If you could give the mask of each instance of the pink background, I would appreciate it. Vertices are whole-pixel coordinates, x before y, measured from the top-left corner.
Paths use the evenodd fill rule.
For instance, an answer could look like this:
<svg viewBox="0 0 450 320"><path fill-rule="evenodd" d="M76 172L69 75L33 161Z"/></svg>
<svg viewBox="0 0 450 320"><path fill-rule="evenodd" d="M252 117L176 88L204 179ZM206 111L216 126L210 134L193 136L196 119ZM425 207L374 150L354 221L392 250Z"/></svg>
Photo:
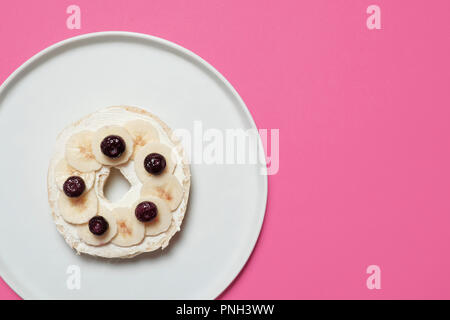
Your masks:
<svg viewBox="0 0 450 320"><path fill-rule="evenodd" d="M162 37L192 50L216 67L234 86L247 104L259 128L280 128L280 172L269 178L269 196L266 217L259 241L246 267L220 298L226 299L383 298L450 298L450 17L450 1L377 0L239 1L210 0L198 1L95 1L91 0L19 1L0 1L0 82L4 81L13 71L34 54L58 41L84 33L109 30L135 31ZM369 31L366 26L366 8L372 4L380 5L382 14L382 30ZM66 7L71 4L80 5L82 12L82 30L66 29ZM368 290L366 286L366 267L372 264L381 266L381 290ZM0 283L0 299L18 298L4 283Z"/></svg>

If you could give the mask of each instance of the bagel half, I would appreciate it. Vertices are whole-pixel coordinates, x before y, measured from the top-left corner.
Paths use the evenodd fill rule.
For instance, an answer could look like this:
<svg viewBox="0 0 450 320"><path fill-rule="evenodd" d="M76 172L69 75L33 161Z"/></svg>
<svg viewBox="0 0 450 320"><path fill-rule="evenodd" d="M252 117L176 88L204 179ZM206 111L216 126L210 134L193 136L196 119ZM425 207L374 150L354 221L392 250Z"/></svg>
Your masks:
<svg viewBox="0 0 450 320"><path fill-rule="evenodd" d="M68 245L78 253L107 258L131 258L143 253L167 247L171 238L179 231L187 209L190 187L190 169L180 140L174 136L172 130L156 116L140 108L127 106L116 106L103 109L93 113L68 126L58 135L53 155L49 167L47 181L49 203L57 230L61 233ZM137 219L134 215L134 207L139 200L148 197L156 202L163 201L161 205L165 211L169 210L170 223L167 230L155 235L153 229L147 231L140 242L141 227L137 228L136 243L131 245L123 245L123 237L119 237L120 231L115 235L105 235L104 240L98 239L82 228L87 228L86 221L92 215L94 195L97 199L96 215L103 215L111 219L124 216L128 219ZM166 197L168 187L159 183L154 187L136 174L135 165L135 157L141 149L145 150L142 136L151 141L155 136L159 136L160 143L171 148L174 171L167 180L180 186L175 194L179 197L179 205L173 203L172 198ZM126 154L116 163L100 159L103 163L97 161L100 156L93 152L91 156L78 160L79 155L73 146L78 141L99 141L93 136L105 126L113 126L112 132L126 130L131 135L126 137L128 147L132 146L133 150L127 150ZM74 213L64 209L70 205L61 187L61 168L71 168L67 175L71 174L89 178L84 197L89 210L83 210L83 214L71 220L66 217ZM130 190L118 202L111 202L104 196L103 189L112 167L118 168L131 185ZM115 231L120 228L120 221L113 220L111 230ZM135 131L140 132L140 136L134 135ZM149 124L147 131L145 123ZM130 137L135 140L129 142ZM92 148L99 147L93 144Z"/></svg>

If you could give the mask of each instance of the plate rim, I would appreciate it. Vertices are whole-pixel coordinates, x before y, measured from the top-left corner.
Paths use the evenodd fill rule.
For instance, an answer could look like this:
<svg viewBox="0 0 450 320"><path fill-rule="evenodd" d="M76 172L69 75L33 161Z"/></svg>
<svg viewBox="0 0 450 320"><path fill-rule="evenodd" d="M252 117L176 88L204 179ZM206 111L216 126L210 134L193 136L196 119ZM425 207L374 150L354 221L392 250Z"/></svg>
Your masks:
<svg viewBox="0 0 450 320"><path fill-rule="evenodd" d="M88 33L68 38L50 45L32 56L28 59L12 72L0 86L0 99L5 94L11 83L32 65L40 60L40 58L62 47L70 44L88 39L106 37L115 37L130 38L144 40L169 48L188 57L205 68L221 81L230 92L236 100L254 130L258 128L246 104L232 85L220 72L200 56L178 44L168 40L155 36L147 34L127 31L103 31L96 32ZM264 154L264 157L259 157L265 161L261 166L262 173L259 173L265 177L263 185L263 197L262 212L259 213L256 228L248 244L247 253L242 256L226 278L220 282L219 287L211 288L209 296L205 298L209 300L216 299L232 284L242 271L248 262L254 250L260 235L265 217L267 207L268 195L268 183L267 164L261 137L258 135L259 152ZM22 299L40 299L39 297L35 297L15 281L14 277L8 273L0 258L0 275L4 282Z"/></svg>

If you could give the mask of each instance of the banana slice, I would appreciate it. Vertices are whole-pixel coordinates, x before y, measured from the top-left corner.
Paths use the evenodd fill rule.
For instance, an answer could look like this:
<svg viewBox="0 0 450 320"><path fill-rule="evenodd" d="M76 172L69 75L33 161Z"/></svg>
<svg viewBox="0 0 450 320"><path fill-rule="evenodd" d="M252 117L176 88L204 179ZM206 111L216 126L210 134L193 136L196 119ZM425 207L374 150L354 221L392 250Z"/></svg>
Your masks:
<svg viewBox="0 0 450 320"><path fill-rule="evenodd" d="M155 186L150 183L145 183L141 190L141 197L150 196L156 196L164 200L168 203L170 210L173 211L177 209L183 198L184 193L183 188L179 181L175 176L171 175L168 179L167 184L160 186Z"/></svg>
<svg viewBox="0 0 450 320"><path fill-rule="evenodd" d="M134 151L131 157L133 160L138 150L150 142L159 142L159 136L158 132L149 122L142 120L132 120L134 121L127 122L124 126L132 136L134 141L135 147Z"/></svg>
<svg viewBox="0 0 450 320"><path fill-rule="evenodd" d="M168 205L164 200L154 196L150 195L143 197L132 207L134 211L138 204L145 201L149 201L154 203L157 208L157 216L151 221L146 223L142 223L145 227L145 234L152 236L157 235L165 231L170 227L172 220L172 214Z"/></svg>
<svg viewBox="0 0 450 320"><path fill-rule="evenodd" d="M109 211L105 210L101 210L100 215L105 218L109 226L107 231L103 235L99 236L93 234L89 229L88 223L76 226L77 232L79 237L86 243L90 245L96 246L100 246L105 244L111 241L113 237L117 234L117 229L118 231L116 220L113 214Z"/></svg>
<svg viewBox="0 0 450 320"><path fill-rule="evenodd" d="M56 183L59 189L63 192L63 186L67 179L72 176L77 176L81 177L84 181L86 186L86 191L90 190L94 184L95 178L95 172L83 173L79 171L68 165L67 161L63 158L56 164L55 169L55 177Z"/></svg>
<svg viewBox="0 0 450 320"><path fill-rule="evenodd" d="M76 198L70 198L66 196L63 192L60 192L58 199L58 207L64 220L70 223L75 224L82 224L88 222L91 218L97 214L98 202L96 194L94 189L91 190Z"/></svg>
<svg viewBox="0 0 450 320"><path fill-rule="evenodd" d="M68 164L72 167L81 172L91 172L100 169L101 165L96 159L92 151L92 139L95 134L91 131L81 131L71 136L68 140L65 147L65 156Z"/></svg>
<svg viewBox="0 0 450 320"><path fill-rule="evenodd" d="M133 152L134 148L134 143L132 137L128 131L122 127L114 125L106 126L101 128L94 134L92 142L92 150L96 160L102 164L107 165L115 166L127 162ZM117 158L110 158L103 154L100 147L103 139L110 135L114 135L119 136L124 140L125 144L125 151L122 155Z"/></svg>
<svg viewBox="0 0 450 320"><path fill-rule="evenodd" d="M145 225L139 221L137 219L134 214L134 211L129 208L115 208L112 213L115 217L117 225L118 231L117 235L113 238L112 243L119 246L123 247L127 247L135 245L139 243L144 239L145 235Z"/></svg>
<svg viewBox="0 0 450 320"><path fill-rule="evenodd" d="M154 186L161 186L167 183L174 170L176 165L175 152L167 145L157 142L152 142L147 144L143 147L136 153L135 162L135 170L138 177L142 183L148 183ZM144 165L144 161L147 156L152 153L156 153L160 154L165 157L166 163L166 167L163 172L157 175L153 175L146 171Z"/></svg>

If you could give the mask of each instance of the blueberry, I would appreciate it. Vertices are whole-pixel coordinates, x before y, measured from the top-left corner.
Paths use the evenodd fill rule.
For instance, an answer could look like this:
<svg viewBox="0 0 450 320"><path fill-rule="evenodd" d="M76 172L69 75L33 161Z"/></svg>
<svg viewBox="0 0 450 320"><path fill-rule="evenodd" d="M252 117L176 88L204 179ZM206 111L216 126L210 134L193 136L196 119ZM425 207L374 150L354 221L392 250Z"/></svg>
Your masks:
<svg viewBox="0 0 450 320"><path fill-rule="evenodd" d="M101 143L101 150L103 154L110 158L117 158L121 156L125 151L126 146L125 141L119 136L115 135L111 135L106 137L105 137Z"/></svg>
<svg viewBox="0 0 450 320"><path fill-rule="evenodd" d="M65 194L69 197L78 197L83 194L86 188L84 180L81 177L77 176L71 176L64 182L63 186L63 190Z"/></svg>
<svg viewBox="0 0 450 320"><path fill-rule="evenodd" d="M135 215L138 220L142 222L148 222L154 219L157 215L158 209L157 211L157 206L152 202L148 201L145 201L138 204L135 210Z"/></svg>
<svg viewBox="0 0 450 320"><path fill-rule="evenodd" d="M145 159L144 160L144 166L147 172L148 172L155 175L161 174L164 170L166 166L166 162L165 157L160 154L156 153L152 153L148 155L147 155Z"/></svg>
<svg viewBox="0 0 450 320"><path fill-rule="evenodd" d="M93 234L98 236L102 235L108 230L109 226L109 225L105 218L101 216L95 216L89 220L89 229Z"/></svg>

